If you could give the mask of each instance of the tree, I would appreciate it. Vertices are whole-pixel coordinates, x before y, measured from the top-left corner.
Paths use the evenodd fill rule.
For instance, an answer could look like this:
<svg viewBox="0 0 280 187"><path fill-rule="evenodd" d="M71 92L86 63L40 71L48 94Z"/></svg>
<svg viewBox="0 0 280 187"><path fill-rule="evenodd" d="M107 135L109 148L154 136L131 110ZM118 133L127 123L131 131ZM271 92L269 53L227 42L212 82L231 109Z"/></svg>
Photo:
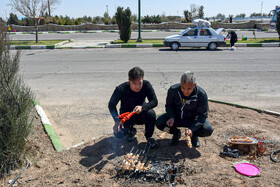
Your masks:
<svg viewBox="0 0 280 187"><path fill-rule="evenodd" d="M17 15L12 13L10 13L10 17L8 19L7 23L10 24L19 25L19 21Z"/></svg>
<svg viewBox="0 0 280 187"><path fill-rule="evenodd" d="M198 12L198 16L199 18L203 18L204 16L204 6L200 6Z"/></svg>
<svg viewBox="0 0 280 187"><path fill-rule="evenodd" d="M218 13L216 17L218 19L224 20L226 16L224 14Z"/></svg>
<svg viewBox="0 0 280 187"><path fill-rule="evenodd" d="M190 8L191 17L194 18L198 15L197 14L198 9L196 4L192 4L191 3Z"/></svg>
<svg viewBox="0 0 280 187"><path fill-rule="evenodd" d="M134 14L131 16L132 22L136 23L138 20L137 16L138 15Z"/></svg>
<svg viewBox="0 0 280 187"><path fill-rule="evenodd" d="M131 23L132 25L131 16L131 12L129 8L128 8L124 10L123 11L123 7L118 7L117 10L116 14L115 14L119 30L120 35L120 39L124 41L126 44L129 39L130 39L131 35Z"/></svg>
<svg viewBox="0 0 280 187"><path fill-rule="evenodd" d="M184 10L184 16L187 23L190 22L191 22L192 19L191 14L188 10Z"/></svg>
<svg viewBox="0 0 280 187"><path fill-rule="evenodd" d="M60 0L48 0L48 16L51 17L51 12L54 8L52 7L56 4L60 4Z"/></svg>
<svg viewBox="0 0 280 187"><path fill-rule="evenodd" d="M35 28L36 30L36 43L38 43L38 26L40 22L40 19L43 19L39 16L43 16L44 12L47 10L50 5L49 6L49 2L53 2L50 0L49 1L43 0L11 0L10 3L10 5L13 9L21 14L27 18L29 18L33 19Z"/></svg>
<svg viewBox="0 0 280 187"><path fill-rule="evenodd" d="M144 18L142 20L143 23L161 23L161 17L159 15L155 16L156 15L152 16L146 15L148 16L144 16Z"/></svg>
<svg viewBox="0 0 280 187"><path fill-rule="evenodd" d="M16 51L13 55L10 53L8 37L5 29L0 27L0 98L0 178L11 171L15 169L20 167L25 159L27 151L25 144L27 138L32 126L32 119L31 112L34 107L32 99L33 99L33 95L30 89L24 83L19 73L20 64L20 51Z"/></svg>
<svg viewBox="0 0 280 187"><path fill-rule="evenodd" d="M102 20L105 25L107 25L111 23L111 19L108 13L109 12L105 12L103 16Z"/></svg>
<svg viewBox="0 0 280 187"><path fill-rule="evenodd" d="M100 16L95 16L97 17L93 17L93 21L92 22L96 24L99 24L101 20Z"/></svg>
<svg viewBox="0 0 280 187"><path fill-rule="evenodd" d="M280 41L280 11L278 11L277 16L277 18L276 29L278 33L279 39Z"/></svg>
<svg viewBox="0 0 280 187"><path fill-rule="evenodd" d="M5 25L6 24L4 20L3 21L2 17L0 17L0 27Z"/></svg>
<svg viewBox="0 0 280 187"><path fill-rule="evenodd" d="M240 13L242 14L239 14L234 17L239 18L240 18L244 19L246 16L246 14L244 13Z"/></svg>

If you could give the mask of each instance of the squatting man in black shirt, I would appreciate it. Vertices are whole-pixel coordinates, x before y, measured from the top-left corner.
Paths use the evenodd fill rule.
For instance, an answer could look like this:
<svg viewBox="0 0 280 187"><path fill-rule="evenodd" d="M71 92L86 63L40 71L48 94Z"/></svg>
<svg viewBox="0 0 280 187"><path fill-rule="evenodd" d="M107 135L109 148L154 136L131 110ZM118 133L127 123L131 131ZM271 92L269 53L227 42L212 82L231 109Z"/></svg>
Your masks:
<svg viewBox="0 0 280 187"><path fill-rule="evenodd" d="M157 119L156 124L157 128L164 131L174 134L170 144L176 146L181 136L181 131L176 127L185 127L186 129L185 134L191 137L191 142L194 147L199 147L200 143L197 136L203 137L212 135L213 129L207 119L209 107L208 106L208 98L206 92L202 88L197 85L196 80L194 73L190 71L186 71L181 77L181 83L176 84L170 87L167 94L166 103L166 113L162 115Z"/></svg>
<svg viewBox="0 0 280 187"><path fill-rule="evenodd" d="M118 138L122 138L126 136L126 141L130 142L134 141L134 137L136 133L136 128L132 127L136 124L145 124L145 136L149 145L153 148L159 147L157 143L152 136L154 131L156 119L156 115L153 109L158 105L158 101L156 95L152 86L149 81L143 80L144 76L144 71L138 67L133 67L128 73L128 82L125 82L116 87L112 95L108 105L111 114L115 122L115 124L113 128L115 137ZM134 111L136 113L130 119L124 122L123 127L120 128L120 119L118 119L118 112L116 106L120 100L120 115L126 112L130 112ZM144 102L147 97L148 102Z"/></svg>

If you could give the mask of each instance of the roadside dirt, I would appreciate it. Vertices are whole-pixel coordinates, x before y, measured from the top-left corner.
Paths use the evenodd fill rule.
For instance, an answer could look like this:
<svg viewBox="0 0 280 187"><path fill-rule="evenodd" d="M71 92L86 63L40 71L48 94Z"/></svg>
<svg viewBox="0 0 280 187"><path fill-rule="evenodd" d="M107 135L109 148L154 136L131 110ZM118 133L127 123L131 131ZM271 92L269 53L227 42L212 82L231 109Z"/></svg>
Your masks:
<svg viewBox="0 0 280 187"><path fill-rule="evenodd" d="M154 161L160 161L174 164L178 169L175 186L279 186L280 182L279 176L280 170L280 163L271 162L270 153L274 150L280 149L280 118L275 116L269 115L246 109L210 102L209 120L214 128L214 134L210 137L200 138L201 147L189 149L186 144L185 138L183 135L178 145L173 147L168 144L172 136L168 134L164 136L160 131L156 129L154 136L160 145L154 156ZM34 121L35 126L34 131L28 140L29 144L30 152L29 158L31 165L19 178L14 186L132 186L168 186L170 183L161 183L152 181L146 182L140 181L133 178L126 179L122 177L118 176L119 171L117 170L125 154L129 152L134 145L134 150L145 148L145 141L143 131L143 126L137 126L137 141L127 144L125 140L116 140L113 136L109 135L90 141L85 144L75 148L61 152L56 152L53 148L51 143L42 126L38 117ZM263 155L259 156L254 160L249 159L248 154L244 154L238 158L224 157L220 157L219 154L223 149L227 142L227 138L232 135L249 136L264 138L270 142L265 144L266 150ZM261 171L261 175L257 177L250 177L244 176L236 172L233 166L234 162L242 161L243 159L259 167ZM0 186L8 186L8 180L13 180L20 172L22 169L14 172L10 175L1 180ZM153 154L155 150L150 150L149 155Z"/></svg>

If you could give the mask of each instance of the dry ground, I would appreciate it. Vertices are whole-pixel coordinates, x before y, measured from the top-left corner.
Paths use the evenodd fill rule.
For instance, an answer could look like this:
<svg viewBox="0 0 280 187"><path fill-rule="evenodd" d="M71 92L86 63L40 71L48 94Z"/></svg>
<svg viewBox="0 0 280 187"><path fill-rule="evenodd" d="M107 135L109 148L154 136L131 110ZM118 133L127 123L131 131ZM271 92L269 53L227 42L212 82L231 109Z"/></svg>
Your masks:
<svg viewBox="0 0 280 187"><path fill-rule="evenodd" d="M279 186L280 163L276 163L271 161L269 156L272 151L280 149L280 119L279 117L256 112L256 111L220 104L210 102L209 120L215 129L212 137L200 138L201 143L201 147L189 149L186 145L185 137L182 137L178 145L172 148L169 144L171 136L159 137L162 133L156 129L154 136L158 141L160 146L155 155L154 160L162 160L172 163L181 170L176 179L176 186ZM53 148L49 139L46 135L38 117L35 119L35 130L28 140L31 151L29 158L31 165L19 178L14 186L132 186L168 186L168 183L161 184L154 182L140 182L134 179L118 178L116 169L126 153L130 151L133 146L137 149L142 149L145 145L145 141L143 137L143 126L137 126L137 141L132 143L126 143L125 140L117 140L112 136L104 136L98 139L90 141L83 145L63 152L56 152ZM247 154L236 159L228 157L220 157L219 153L223 150L223 146L226 145L227 138L232 135L263 137L267 140L273 140L273 142L266 144L267 149L263 156L258 156L256 160L250 160ZM233 167L233 162L246 160L258 166L261 170L261 176L251 178L237 173ZM21 170L16 170L11 175L1 180L0 186L8 186L8 180L12 180Z"/></svg>

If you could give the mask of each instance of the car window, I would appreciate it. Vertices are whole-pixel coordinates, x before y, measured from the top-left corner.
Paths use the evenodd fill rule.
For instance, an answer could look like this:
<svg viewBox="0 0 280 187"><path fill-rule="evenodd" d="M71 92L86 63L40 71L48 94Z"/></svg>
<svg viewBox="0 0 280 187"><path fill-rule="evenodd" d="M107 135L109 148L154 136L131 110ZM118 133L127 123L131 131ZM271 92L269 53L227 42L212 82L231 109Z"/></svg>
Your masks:
<svg viewBox="0 0 280 187"><path fill-rule="evenodd" d="M190 30L183 35L185 36L197 36L198 32L198 30L196 29L192 29Z"/></svg>
<svg viewBox="0 0 280 187"><path fill-rule="evenodd" d="M200 36L211 36L212 35L209 29L201 29L200 32Z"/></svg>

